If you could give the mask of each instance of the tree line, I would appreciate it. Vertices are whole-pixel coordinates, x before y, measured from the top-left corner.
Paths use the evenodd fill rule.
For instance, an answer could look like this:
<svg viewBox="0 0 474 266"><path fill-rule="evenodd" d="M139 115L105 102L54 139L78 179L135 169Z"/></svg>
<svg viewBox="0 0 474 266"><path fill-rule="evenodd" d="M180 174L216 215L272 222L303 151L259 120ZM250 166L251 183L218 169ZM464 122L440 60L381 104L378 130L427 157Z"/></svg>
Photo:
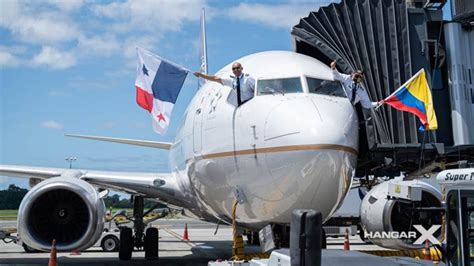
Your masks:
<svg viewBox="0 0 474 266"><path fill-rule="evenodd" d="M21 202L21 201L28 191L27 189L21 188L12 184L5 190L0 190L0 209L4 210L5 209L12 210L14 209L18 209Z"/></svg>
<svg viewBox="0 0 474 266"><path fill-rule="evenodd" d="M0 210L13 210L18 209L23 198L29 190L21 188L11 183L8 188L4 190L0 190ZM114 194L108 196L104 198L104 202L107 208L112 207L116 208L121 209L133 208L133 204L130 200L130 198L120 198L119 194ZM145 200L145 208L151 207L154 203L151 201Z"/></svg>

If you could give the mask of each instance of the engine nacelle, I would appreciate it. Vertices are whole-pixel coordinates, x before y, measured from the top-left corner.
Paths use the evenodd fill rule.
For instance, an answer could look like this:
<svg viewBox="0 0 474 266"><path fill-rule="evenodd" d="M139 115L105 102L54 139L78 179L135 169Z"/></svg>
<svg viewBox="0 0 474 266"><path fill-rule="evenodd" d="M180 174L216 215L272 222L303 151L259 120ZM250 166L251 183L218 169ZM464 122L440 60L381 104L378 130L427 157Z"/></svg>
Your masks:
<svg viewBox="0 0 474 266"><path fill-rule="evenodd" d="M104 224L105 210L105 206L103 201L94 187L88 183L76 177L68 176L51 178L40 183L33 187L25 196L21 203L18 214L18 233L23 241L29 246L38 250L50 250L53 239L56 239L56 246L58 251L84 250L95 244L101 236Z"/></svg>
<svg viewBox="0 0 474 266"><path fill-rule="evenodd" d="M441 225L442 217L441 213L431 213L415 211L414 208L423 207L441 207L441 193L433 186L425 182L417 180L407 181L397 181L391 180L378 185L369 191L362 201L360 209L361 226L366 238L370 239L373 243L383 247L395 249L417 249L422 248L424 244L417 245L413 243L422 235L413 225L422 225L426 231L430 229L432 225ZM389 197L389 187L397 184L401 185L409 190L421 189L421 201L412 201L405 199L398 199L393 197ZM439 239L441 234L441 230L436 231L434 237Z"/></svg>

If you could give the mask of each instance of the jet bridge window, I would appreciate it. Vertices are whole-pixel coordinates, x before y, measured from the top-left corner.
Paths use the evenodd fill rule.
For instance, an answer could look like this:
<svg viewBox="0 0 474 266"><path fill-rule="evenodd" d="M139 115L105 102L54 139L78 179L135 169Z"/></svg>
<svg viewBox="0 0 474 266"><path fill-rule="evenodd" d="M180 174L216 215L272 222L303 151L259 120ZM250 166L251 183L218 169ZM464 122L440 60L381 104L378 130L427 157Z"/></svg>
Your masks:
<svg viewBox="0 0 474 266"><path fill-rule="evenodd" d="M340 82L334 81L325 80L309 77L307 77L308 87L310 93L320 94L325 95L340 97L346 97L346 95Z"/></svg>
<svg viewBox="0 0 474 266"><path fill-rule="evenodd" d="M299 93L303 92L301 80L298 76L294 78L268 79L258 80L257 85L257 95L279 94L294 93Z"/></svg>

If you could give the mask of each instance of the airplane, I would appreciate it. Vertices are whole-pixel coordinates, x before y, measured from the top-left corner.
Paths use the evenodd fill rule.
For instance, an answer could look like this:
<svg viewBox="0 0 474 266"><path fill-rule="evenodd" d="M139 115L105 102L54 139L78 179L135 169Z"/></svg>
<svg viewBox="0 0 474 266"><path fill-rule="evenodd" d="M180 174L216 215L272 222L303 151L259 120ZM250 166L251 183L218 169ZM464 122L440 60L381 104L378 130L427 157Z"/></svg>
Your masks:
<svg viewBox="0 0 474 266"><path fill-rule="evenodd" d="M268 51L247 56L237 60L257 78L255 97L237 108L235 101L235 92L230 88L217 83L206 82L197 92L186 111L173 143L168 143L89 136L80 137L139 145L169 150L171 173L134 173L1 165L0 170L1 175L47 179L33 187L23 201L19 210L18 231L25 243L36 249L49 250L53 234L65 235L57 243L57 250L83 249L94 243L92 235L98 231L104 211L95 187L119 190L135 195L158 198L174 205L181 206L207 221L231 223L232 207L238 193L242 199L242 206L237 209L237 223L244 228L259 229L270 223L289 225L292 209L315 208L321 211L325 219L333 213L344 198L349 188L357 157L357 117L348 98L310 92L308 82L320 84L320 91L332 93L334 89L343 90L339 83L333 81L329 67L310 57L292 52L282 51ZM218 71L217 76L229 76L231 69L229 65ZM50 228L58 225L65 225L55 231Z"/></svg>
<svg viewBox="0 0 474 266"><path fill-rule="evenodd" d="M23 199L18 214L18 233L26 244L37 250L49 250L53 239L57 240L57 251L83 250L93 245L102 232L105 209L102 199L110 189L126 192L134 196L134 233L128 228L121 230L119 257L125 260L131 259L133 247L144 248L146 258L157 257L157 228L143 228L143 198L155 198L172 205L183 207L201 219L216 223L232 223L233 206L237 201L236 219L237 227L257 231L270 224L274 225L275 233L285 234L293 209L318 209L326 222L342 203L350 187L357 163L358 147L358 116L339 82L335 82L330 68L315 58L289 51L266 51L236 59L256 80L254 97L238 107L235 90L215 82L205 82L195 94L186 110L173 143L94 136L70 135L75 137L169 150L170 173L121 172L11 165L0 165L0 175L30 178L35 185ZM214 75L227 78L231 73L231 62Z"/></svg>

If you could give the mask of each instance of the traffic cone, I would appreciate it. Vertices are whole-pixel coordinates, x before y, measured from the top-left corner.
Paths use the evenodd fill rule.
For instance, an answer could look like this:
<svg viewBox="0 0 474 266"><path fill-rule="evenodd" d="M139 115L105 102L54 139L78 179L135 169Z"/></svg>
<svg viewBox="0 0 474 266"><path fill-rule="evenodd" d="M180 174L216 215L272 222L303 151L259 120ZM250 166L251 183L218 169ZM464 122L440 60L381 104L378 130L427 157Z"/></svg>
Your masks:
<svg viewBox="0 0 474 266"><path fill-rule="evenodd" d="M57 240L53 239L52 244L50 255L50 258L48 262L48 266L56 266L57 264L57 254L56 245L56 241Z"/></svg>
<svg viewBox="0 0 474 266"><path fill-rule="evenodd" d="M432 260L431 256L430 247L430 243L428 239L425 242L424 259L425 260L431 261Z"/></svg>
<svg viewBox="0 0 474 266"><path fill-rule="evenodd" d="M187 224L186 222L185 227L183 238L184 241L189 241L188 234L188 229Z"/></svg>
<svg viewBox="0 0 474 266"><path fill-rule="evenodd" d="M344 250L350 250L349 236L349 232L347 228L346 229L345 233L344 246Z"/></svg>

